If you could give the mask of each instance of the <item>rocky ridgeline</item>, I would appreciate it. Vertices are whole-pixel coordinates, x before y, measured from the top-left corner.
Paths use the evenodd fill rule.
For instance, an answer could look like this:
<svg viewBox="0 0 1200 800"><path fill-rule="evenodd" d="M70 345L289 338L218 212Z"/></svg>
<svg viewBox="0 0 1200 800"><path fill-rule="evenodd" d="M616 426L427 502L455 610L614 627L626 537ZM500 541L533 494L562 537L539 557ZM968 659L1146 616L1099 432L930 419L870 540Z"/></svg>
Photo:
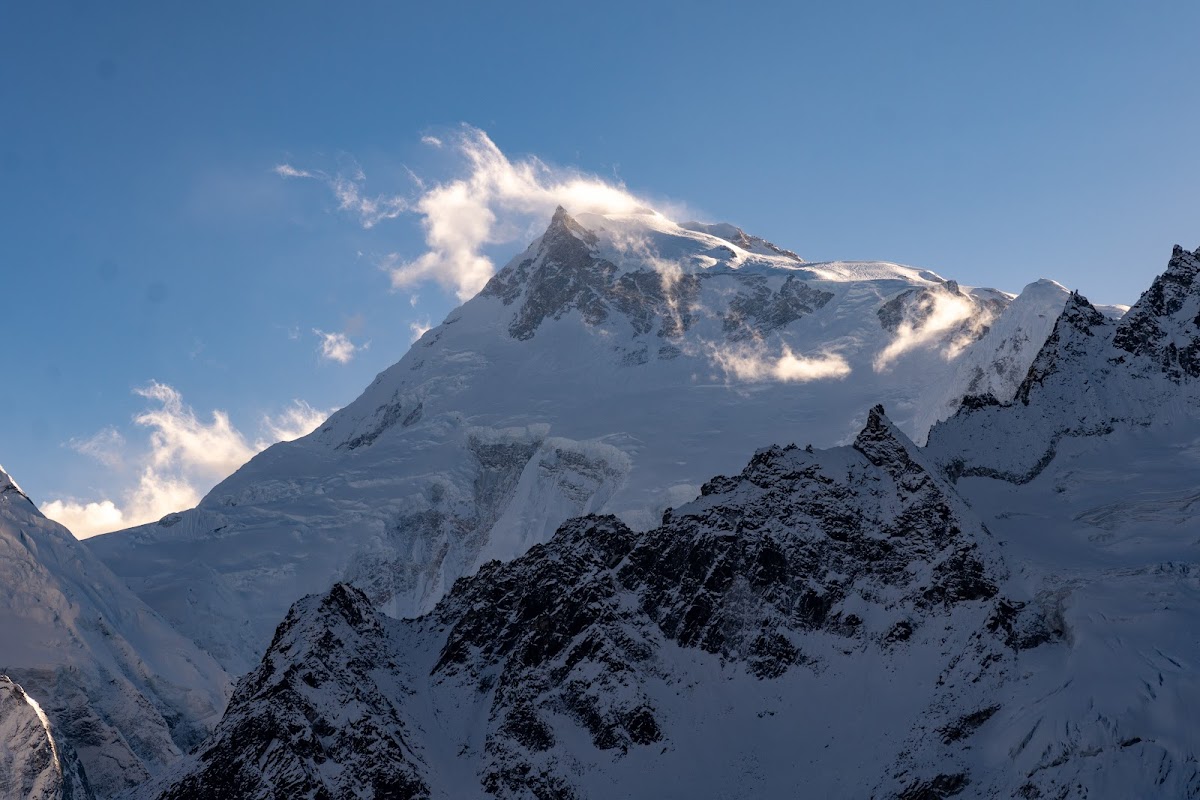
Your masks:
<svg viewBox="0 0 1200 800"><path fill-rule="evenodd" d="M1035 478L1052 461L1062 438L1104 435L1121 426L1146 426L1181 408L1195 408L1200 401L1200 250L1189 252L1176 245L1166 269L1119 322L1108 318L1076 291L1070 297L1012 401L1004 404L989 396L967 396L956 416L934 426L927 441L930 454L953 480L963 476L987 476L1022 484Z"/></svg>
<svg viewBox="0 0 1200 800"><path fill-rule="evenodd" d="M593 251L599 239L559 207L534 254L504 268L490 280L481 295L500 298L506 306L516 306L507 330L516 340L530 340L545 321L578 312L589 327L602 324L612 316L628 319L635 337L653 333L663 339L676 339L692 328L703 282L717 275L734 280L738 287L722 316L725 332L730 342L760 338L820 309L834 297L831 293L814 288L795 276L788 276L780 288L772 290L763 275L665 271L647 266L629 272ZM750 247L758 243L774 254L791 256L800 264L800 258L756 238L753 242L739 229L733 240Z"/></svg>
<svg viewBox="0 0 1200 800"><path fill-rule="evenodd" d="M460 579L434 612L420 619L399 621L380 616L360 591L344 585L294 605L259 666L242 680L217 732L172 780L146 789L146 797L368 796L410 798L474 795L569 798L602 796L596 776L637 753L690 747L693 735L663 703L663 683L722 680L697 664L732 670L756 693L799 670L816 677L851 650L888 663L891 654L926 649L939 654L933 673L979 665L1025 625L1019 606L999 596L1007 571L990 536L877 407L852 447L816 452L791 446L761 450L739 476L713 478L694 502L667 512L660 528L637 534L612 516L570 520L550 540L510 563L489 562L473 577ZM906 779L897 791L926 782L970 779L936 773ZM961 730L947 741L969 738L974 722L956 716ZM962 641L947 647L947 629L968 628Z"/></svg>

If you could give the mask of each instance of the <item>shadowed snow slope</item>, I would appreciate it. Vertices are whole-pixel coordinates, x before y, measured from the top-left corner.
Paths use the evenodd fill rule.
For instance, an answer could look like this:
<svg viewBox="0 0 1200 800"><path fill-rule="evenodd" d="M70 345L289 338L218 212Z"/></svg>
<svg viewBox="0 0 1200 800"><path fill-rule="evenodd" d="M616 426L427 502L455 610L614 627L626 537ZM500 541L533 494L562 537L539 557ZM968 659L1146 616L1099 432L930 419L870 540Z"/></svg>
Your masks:
<svg viewBox="0 0 1200 800"><path fill-rule="evenodd" d="M733 470L758 442L796 441L825 446L850 442L872 403L886 402L901 429L920 441L933 420L951 413L961 393L985 388L1008 399L1066 297L1056 286L1036 284L1018 301L996 290L968 289L924 271L887 263L805 263L794 254L725 225L676 225L655 214L572 217L560 209L544 234L496 275L481 293L423 336L402 359L310 437L268 449L212 491L195 510L87 542L144 600L238 674L253 667L291 601L344 580L356 586L387 614L401 616L429 610L454 582L492 558L511 559L547 538L566 518L609 512L637 530L655 525L665 507L689 499L707 476Z"/></svg>
<svg viewBox="0 0 1200 800"><path fill-rule="evenodd" d="M26 785L48 797L81 796L76 773L82 772L97 797L110 797L141 782L168 765L206 736L221 714L229 692L229 680L218 664L188 639L175 632L62 526L43 517L7 474L0 470L0 673L15 683L0 684L0 732L0 785ZM25 707L14 700L18 696L45 713L41 728L10 714ZM59 766L32 773L30 765L43 763L48 756Z"/></svg>

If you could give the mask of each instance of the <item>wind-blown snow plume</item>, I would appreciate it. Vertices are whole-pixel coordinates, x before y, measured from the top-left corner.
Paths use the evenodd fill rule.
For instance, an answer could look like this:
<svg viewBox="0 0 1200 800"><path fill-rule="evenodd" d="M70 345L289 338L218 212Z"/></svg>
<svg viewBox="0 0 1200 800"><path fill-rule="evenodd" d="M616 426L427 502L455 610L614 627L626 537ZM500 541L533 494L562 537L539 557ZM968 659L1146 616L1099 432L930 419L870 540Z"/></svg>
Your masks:
<svg viewBox="0 0 1200 800"><path fill-rule="evenodd" d="M922 301L929 303L929 314L919 321L905 319L896 330L895 336L885 349L876 356L873 365L876 372L881 372L889 368L894 361L908 351L944 341L947 332L970 321L964 328L962 335L953 338L943 350L945 359L953 359L971 342L975 340L990 318L971 318L978 314L978 309L966 296L935 291Z"/></svg>
<svg viewBox="0 0 1200 800"><path fill-rule="evenodd" d="M851 368L844 358L834 352L823 352L814 356L797 355L784 344L780 356L773 356L758 348L743 348L717 347L711 351L711 358L727 375L741 381L754 382L808 382L817 380L842 379L850 374Z"/></svg>
<svg viewBox="0 0 1200 800"><path fill-rule="evenodd" d="M555 170L533 156L511 161L483 131L465 125L452 143L468 164L467 176L430 187L412 206L422 217L428 251L412 261L392 253L387 262L394 287L405 287L430 279L454 290L463 301L478 292L495 271L495 264L481 251L485 245L511 241L527 233L529 218L545 218L560 204L573 213L631 213L649 206L624 188L591 176Z"/></svg>
<svg viewBox="0 0 1200 800"><path fill-rule="evenodd" d="M339 202L339 209L357 215L365 228L409 212L419 215L424 232L427 251L414 258L390 252L382 261L394 288L406 288L428 281L436 282L466 300L478 292L497 269L493 262L483 251L486 246L530 238L534 222L542 224L559 204L573 213L625 214L649 209L649 202L630 193L624 186L574 171L554 168L532 156L513 160L506 156L483 131L465 124L452 138L423 137L422 142L437 149L450 148L462 158L466 174L449 181L431 184L413 176L419 192L412 198L383 195L370 198L362 193L365 176L357 167L348 175L300 169L286 163L274 169L281 177L317 179L327 184Z"/></svg>
<svg viewBox="0 0 1200 800"><path fill-rule="evenodd" d="M213 410L210 422L199 418L174 387L154 381L134 392L159 405L135 416L134 423L151 431L147 450L128 454L125 438L114 428L107 428L90 438L70 442L73 448L120 472L131 466L136 472L136 483L123 492L120 504L112 500L84 501L57 498L41 506L44 515L61 523L81 538L162 518L165 514L195 506L206 491L272 443L298 438L312 431L333 412L319 410L298 399L277 415L264 415L260 425L262 435L251 445L223 411Z"/></svg>

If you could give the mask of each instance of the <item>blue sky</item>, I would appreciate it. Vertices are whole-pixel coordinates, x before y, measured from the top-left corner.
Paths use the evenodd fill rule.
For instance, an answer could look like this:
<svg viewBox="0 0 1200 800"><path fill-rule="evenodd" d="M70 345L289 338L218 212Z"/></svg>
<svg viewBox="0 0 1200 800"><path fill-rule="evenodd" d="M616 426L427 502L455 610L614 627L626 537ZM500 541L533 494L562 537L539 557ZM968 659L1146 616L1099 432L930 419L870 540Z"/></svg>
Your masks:
<svg viewBox="0 0 1200 800"><path fill-rule="evenodd" d="M518 167L533 155L552 168L539 181L582 172L710 220L729 220L812 259L885 259L929 268L965 283L1017 290L1036 277L1049 276L1101 302L1132 302L1165 263L1171 244L1200 245L1200 80L1200 5L1188 2L824 3L290 3L125 4L9 2L0 7L0 313L9 346L0 393L0 459L37 501L112 502L126 510L148 474L169 501L202 490L280 430L286 413L344 405L407 349L414 326L439 321L457 301L453 280L424 280L395 289L389 270L427 252L417 198L468 171L460 145L482 131ZM501 263L524 244L514 238L485 250ZM342 209L334 183L353 194Z"/></svg>

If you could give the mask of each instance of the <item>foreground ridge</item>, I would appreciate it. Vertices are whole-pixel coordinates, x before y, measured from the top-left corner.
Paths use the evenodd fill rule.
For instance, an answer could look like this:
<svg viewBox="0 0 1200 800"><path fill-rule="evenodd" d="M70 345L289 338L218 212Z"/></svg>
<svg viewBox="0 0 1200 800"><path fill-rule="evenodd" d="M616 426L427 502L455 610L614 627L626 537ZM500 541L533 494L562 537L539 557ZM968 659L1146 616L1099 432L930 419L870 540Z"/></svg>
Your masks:
<svg viewBox="0 0 1200 800"><path fill-rule="evenodd" d="M1009 576L995 541L878 406L853 446L818 452L790 446L761 449L738 476L712 478L695 501L667 512L660 527L638 534L613 517L585 517L565 523L551 540L510 563L491 562L470 578L461 579L431 614L410 621L382 617L363 593L344 584L293 606L260 665L242 680L215 735L170 779L145 790L143 797L272 797L276 791L309 796L472 797L685 796L727 786L764 795L814 783L809 757L830 765L862 749L864 736L884 754L866 770L824 772L825 791L859 794L973 780L958 751L977 725L957 711L1009 674L1014 649L1035 647L1055 638L1040 612L1002 595ZM948 745L923 754L914 745L927 726L957 730ZM813 710L840 708L845 726L815 730ZM863 679L906 690L863 698Z"/></svg>

